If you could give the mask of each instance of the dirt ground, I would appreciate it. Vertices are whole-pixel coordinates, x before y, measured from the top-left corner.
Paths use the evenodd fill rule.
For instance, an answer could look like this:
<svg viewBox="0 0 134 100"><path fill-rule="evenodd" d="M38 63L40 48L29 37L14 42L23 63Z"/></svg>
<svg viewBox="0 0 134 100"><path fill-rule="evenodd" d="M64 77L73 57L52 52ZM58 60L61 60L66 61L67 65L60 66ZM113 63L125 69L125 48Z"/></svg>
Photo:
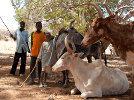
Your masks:
<svg viewBox="0 0 134 100"><path fill-rule="evenodd" d="M62 74L60 73L54 73L50 74L48 79L47 81L48 87L43 88L39 88L38 85L39 84L31 85L27 85L27 81L22 87L20 87L22 83L28 75L29 71L29 64L30 58L28 55L27 60L26 74L25 77L22 77L18 76L19 65L18 64L17 75L15 76L8 75L13 61L13 56L14 56L13 52L7 53L4 52L4 48L3 51L1 52L0 53L0 100L38 100L81 100L83 99L79 96L81 95L70 95L70 91L74 86L74 82L72 77L70 73L70 82L69 86L65 88L59 85L59 84L56 82L62 78ZM124 71L127 75L131 86L131 83L132 79L130 74L131 68L126 65L125 62L124 62L117 57L115 57L112 59L113 57L109 57L108 60L108 67L117 67ZM130 88L125 94L116 96L104 96L101 98L90 98L87 100L130 100L130 92L132 91L130 85ZM14 48L13 46L12 50ZM6 52L8 52L7 50Z"/></svg>

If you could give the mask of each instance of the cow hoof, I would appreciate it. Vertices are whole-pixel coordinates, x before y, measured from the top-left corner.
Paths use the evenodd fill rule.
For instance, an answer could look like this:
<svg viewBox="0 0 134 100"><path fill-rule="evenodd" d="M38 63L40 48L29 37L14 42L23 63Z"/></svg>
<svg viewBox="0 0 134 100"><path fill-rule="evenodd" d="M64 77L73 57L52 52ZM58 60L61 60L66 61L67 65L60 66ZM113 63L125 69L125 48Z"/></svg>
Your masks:
<svg viewBox="0 0 134 100"><path fill-rule="evenodd" d="M63 85L63 82L62 81L58 81L58 84Z"/></svg>
<svg viewBox="0 0 134 100"><path fill-rule="evenodd" d="M79 94L80 92L76 87L75 88L71 90L71 95Z"/></svg>
<svg viewBox="0 0 134 100"><path fill-rule="evenodd" d="M75 88L71 90L71 95L75 95L77 92L77 88Z"/></svg>
<svg viewBox="0 0 134 100"><path fill-rule="evenodd" d="M71 93L71 95L75 95L76 93L72 88Z"/></svg>
<svg viewBox="0 0 134 100"><path fill-rule="evenodd" d="M69 83L69 80L65 81L58 81L58 84L64 87L64 88L68 87Z"/></svg>
<svg viewBox="0 0 134 100"><path fill-rule="evenodd" d="M58 84L63 87L66 88L68 85L61 81L58 81Z"/></svg>
<svg viewBox="0 0 134 100"><path fill-rule="evenodd" d="M82 93L81 96L82 98L87 99L88 97L89 96L85 93Z"/></svg>
<svg viewBox="0 0 134 100"><path fill-rule="evenodd" d="M68 84L63 84L63 87L66 88L68 87Z"/></svg>

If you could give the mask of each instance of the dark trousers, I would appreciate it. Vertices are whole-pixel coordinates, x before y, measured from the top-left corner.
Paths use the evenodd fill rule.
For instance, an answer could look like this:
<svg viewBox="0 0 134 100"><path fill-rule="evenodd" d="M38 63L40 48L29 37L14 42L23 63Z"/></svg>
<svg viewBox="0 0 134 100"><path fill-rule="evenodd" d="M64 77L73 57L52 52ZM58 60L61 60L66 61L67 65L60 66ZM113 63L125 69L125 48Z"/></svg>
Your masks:
<svg viewBox="0 0 134 100"><path fill-rule="evenodd" d="M37 60L37 57L33 57L33 56L31 56L31 62L30 62L30 73L32 74L30 76L31 79L33 80L36 77L36 68L35 65L36 65L36 60ZM39 61L37 62L37 67L38 67L38 76L40 79L42 67L41 67L41 61ZM31 73L32 70L34 71ZM33 70L33 68L35 69ZM35 67L35 68L34 67Z"/></svg>
<svg viewBox="0 0 134 100"><path fill-rule="evenodd" d="M11 74L15 75L16 70L20 57L21 59L21 63L20 67L19 74L25 74L26 64L26 59L27 53L25 52L19 53L15 52L14 59L12 67L10 71L10 75Z"/></svg>

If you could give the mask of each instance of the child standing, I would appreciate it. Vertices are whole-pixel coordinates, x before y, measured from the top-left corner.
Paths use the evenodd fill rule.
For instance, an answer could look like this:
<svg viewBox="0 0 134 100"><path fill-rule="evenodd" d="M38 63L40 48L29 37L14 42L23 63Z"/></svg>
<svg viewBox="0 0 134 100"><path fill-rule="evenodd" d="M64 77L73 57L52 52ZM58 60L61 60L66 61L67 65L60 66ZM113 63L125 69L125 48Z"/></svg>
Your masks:
<svg viewBox="0 0 134 100"><path fill-rule="evenodd" d="M34 78L35 80L36 75L35 70L35 66L36 62L40 49L40 48L42 44L46 39L46 36L44 32L42 32L42 24L39 20L39 22L36 22L36 31L31 34L31 54L30 69L30 74L31 72L30 77L28 84L31 85L35 83ZM38 67L37 65L38 71L38 77L40 80L41 72L41 62L38 61Z"/></svg>
<svg viewBox="0 0 134 100"><path fill-rule="evenodd" d="M47 86L46 83L47 73L50 73L51 72L51 68L48 63L49 63L49 59L51 55L51 53L53 46L53 38L54 38L49 32L47 33L46 34L46 41L42 43L42 44L38 57L38 61L41 61L42 71L41 73L41 77L39 81L40 86L38 87L46 87Z"/></svg>

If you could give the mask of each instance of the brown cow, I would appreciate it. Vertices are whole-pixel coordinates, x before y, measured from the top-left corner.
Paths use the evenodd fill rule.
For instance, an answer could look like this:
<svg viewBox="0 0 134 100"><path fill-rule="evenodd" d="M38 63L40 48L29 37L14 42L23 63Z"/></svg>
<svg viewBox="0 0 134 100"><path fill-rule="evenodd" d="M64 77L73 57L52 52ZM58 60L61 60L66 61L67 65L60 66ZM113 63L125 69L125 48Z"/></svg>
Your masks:
<svg viewBox="0 0 134 100"><path fill-rule="evenodd" d="M128 24L121 24L116 21L116 15L110 15L110 16L106 18L102 18L102 15L101 18L97 18L93 21L92 25L88 31L87 32L82 42L82 45L85 46L90 45L103 38L107 39L107 41L111 42L113 45L115 49L121 58L125 61L126 61L127 65L132 67L132 72L134 76L134 22L132 22ZM134 85L134 83L132 80L133 84ZM134 88L134 86L132 87Z"/></svg>
<svg viewBox="0 0 134 100"><path fill-rule="evenodd" d="M134 61L129 63L129 60L127 59L130 59L128 55L134 55L133 52L134 54L134 22L132 22L128 24L120 24L116 21L115 17L117 16L114 15L112 15L106 18L97 18L93 21L92 25L85 35L85 36L82 42L82 45L85 46L92 44L101 39L104 38L111 43L112 43L119 55L119 56L129 64L132 65L134 65Z"/></svg>
<svg viewBox="0 0 134 100"><path fill-rule="evenodd" d="M82 43L84 46L92 44L99 40L99 39L104 38L108 41L110 41L116 49L117 50L118 50L121 55L121 59L122 57L125 61L126 59L126 54L124 54L128 51L134 51L134 24L120 24L116 22L114 18L116 17L114 15L106 18L99 18L95 19L95 20L92 25L93 25L85 36L82 42Z"/></svg>

